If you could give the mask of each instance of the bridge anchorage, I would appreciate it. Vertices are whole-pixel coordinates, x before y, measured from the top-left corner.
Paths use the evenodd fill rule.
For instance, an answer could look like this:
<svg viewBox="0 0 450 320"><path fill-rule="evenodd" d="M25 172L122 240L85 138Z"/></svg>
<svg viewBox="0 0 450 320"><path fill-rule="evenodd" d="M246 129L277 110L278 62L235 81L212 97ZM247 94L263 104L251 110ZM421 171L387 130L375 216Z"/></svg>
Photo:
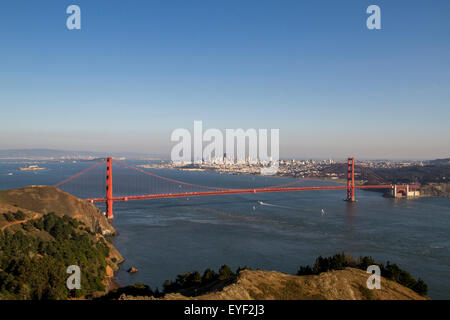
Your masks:
<svg viewBox="0 0 450 320"><path fill-rule="evenodd" d="M90 203L106 203L106 209L105 215L109 219L114 219L113 206L115 201L125 201L151 199L160 199L233 194L251 194L273 192L310 191L325 190L346 190L347 196L345 200L349 202L356 202L355 193L356 189L388 189L392 197L415 197L419 195L418 185L394 185L387 182L365 166L356 165L354 157L348 158L346 162L335 164L317 174L299 179L280 185L266 187L241 189L213 187L194 184L163 177L109 157L96 163L87 169L55 185L66 191L82 198ZM298 185L309 179L317 179L324 176L335 179L339 176L346 176L346 185L340 185L311 187ZM123 170L128 170L124 177L127 181L125 188L117 182L122 180L120 175ZM355 184L355 174L357 168L360 180L366 181L366 184L360 185ZM120 166L115 171L116 178L113 185L113 164ZM106 178L104 169L100 171L99 165L106 162ZM95 169L97 168L97 177L93 177ZM85 175L89 170L93 174ZM94 194L100 195L95 198ZM114 192L119 195L114 196Z"/></svg>

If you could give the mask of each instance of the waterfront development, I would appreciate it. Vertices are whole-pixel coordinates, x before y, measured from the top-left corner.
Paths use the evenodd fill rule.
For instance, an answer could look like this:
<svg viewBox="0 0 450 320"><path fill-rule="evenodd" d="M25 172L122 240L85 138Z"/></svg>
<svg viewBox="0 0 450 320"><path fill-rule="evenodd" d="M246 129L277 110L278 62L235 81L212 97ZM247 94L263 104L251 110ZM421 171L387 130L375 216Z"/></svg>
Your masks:
<svg viewBox="0 0 450 320"><path fill-rule="evenodd" d="M318 255L327 256L343 251L354 256L371 255L377 260L395 262L415 276L422 278L429 285L429 296L434 299L448 299L450 290L447 279L450 272L450 198L422 198L411 200L384 198L381 193L357 190L358 203L344 202L345 190L329 191L295 192L214 196L198 198L190 197L174 199L147 200L116 203L113 225L119 233L113 242L125 260L115 279L122 285L140 282L161 288L164 281L180 273L208 268L218 269L222 264L228 264L234 269L241 266L294 273L300 265L310 264ZM0 161L0 186L1 190L30 185L52 185L91 166L92 162L71 162L48 161L39 165L47 170L20 172L21 161ZM264 187L291 182L290 178L223 174L212 172L194 172L169 169L145 169L151 172L173 179L204 185L221 186L225 188ZM312 180L304 183L310 186L330 185L329 181ZM132 275L125 271L134 266L140 271ZM133 166L146 165L145 161L132 161ZM105 211L104 205L99 204L100 208Z"/></svg>

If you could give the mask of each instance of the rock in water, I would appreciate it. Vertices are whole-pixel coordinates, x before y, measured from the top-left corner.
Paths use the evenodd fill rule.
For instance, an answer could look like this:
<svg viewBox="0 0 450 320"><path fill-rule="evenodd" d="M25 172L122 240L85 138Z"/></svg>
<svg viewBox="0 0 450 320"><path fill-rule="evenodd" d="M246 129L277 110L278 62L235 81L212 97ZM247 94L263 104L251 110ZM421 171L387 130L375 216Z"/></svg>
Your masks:
<svg viewBox="0 0 450 320"><path fill-rule="evenodd" d="M132 267L130 268L129 268L127 272L130 273L135 273L139 271L137 268Z"/></svg>

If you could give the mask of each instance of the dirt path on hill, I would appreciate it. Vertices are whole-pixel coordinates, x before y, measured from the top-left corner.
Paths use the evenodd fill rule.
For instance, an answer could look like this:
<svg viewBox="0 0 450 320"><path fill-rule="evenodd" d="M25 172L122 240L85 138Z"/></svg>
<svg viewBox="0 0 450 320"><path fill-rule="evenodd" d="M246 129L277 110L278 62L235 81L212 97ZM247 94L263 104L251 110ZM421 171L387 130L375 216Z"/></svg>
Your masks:
<svg viewBox="0 0 450 320"><path fill-rule="evenodd" d="M24 223L31 220L34 220L40 217L41 215L37 213L33 216L33 217L22 220L12 222L9 224L0 228L1 232L2 231L7 228L14 225Z"/></svg>

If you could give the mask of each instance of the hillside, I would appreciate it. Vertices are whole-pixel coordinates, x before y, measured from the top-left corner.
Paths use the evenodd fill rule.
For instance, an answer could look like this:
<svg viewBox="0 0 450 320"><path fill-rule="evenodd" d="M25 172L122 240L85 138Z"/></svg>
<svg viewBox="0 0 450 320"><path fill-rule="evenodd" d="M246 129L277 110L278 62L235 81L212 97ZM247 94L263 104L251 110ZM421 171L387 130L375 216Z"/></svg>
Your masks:
<svg viewBox="0 0 450 320"><path fill-rule="evenodd" d="M112 235L116 232L104 216L95 206L53 187L41 186L32 186L23 188L0 191L0 299L62 299L95 296L105 292L109 289L114 272L123 260L122 256L104 236ZM82 273L82 290L68 291L65 282L68 276L65 269L70 265L79 265Z"/></svg>
<svg viewBox="0 0 450 320"><path fill-rule="evenodd" d="M159 299L166 300L260 300L426 300L427 298L420 295L410 289L382 277L380 290L368 290L365 283L369 275L361 270L353 268L347 268L343 270L325 272L318 275L305 275L301 276L291 275L274 271L248 270L240 271L236 281L224 286L219 282L210 288L211 292L195 297L190 297L177 293L167 294ZM127 300L156 299L152 297L123 295L118 299Z"/></svg>
<svg viewBox="0 0 450 320"><path fill-rule="evenodd" d="M422 197L450 197L450 183L430 183L421 186L420 191Z"/></svg>
<svg viewBox="0 0 450 320"><path fill-rule="evenodd" d="M92 204L77 198L54 187L48 186L30 186L21 188L0 191L0 213L4 212L21 210L26 213L40 215L52 212L58 215L67 215L84 223L94 231L106 235L111 235L116 232L99 209ZM0 215L0 228L7 223Z"/></svg>

